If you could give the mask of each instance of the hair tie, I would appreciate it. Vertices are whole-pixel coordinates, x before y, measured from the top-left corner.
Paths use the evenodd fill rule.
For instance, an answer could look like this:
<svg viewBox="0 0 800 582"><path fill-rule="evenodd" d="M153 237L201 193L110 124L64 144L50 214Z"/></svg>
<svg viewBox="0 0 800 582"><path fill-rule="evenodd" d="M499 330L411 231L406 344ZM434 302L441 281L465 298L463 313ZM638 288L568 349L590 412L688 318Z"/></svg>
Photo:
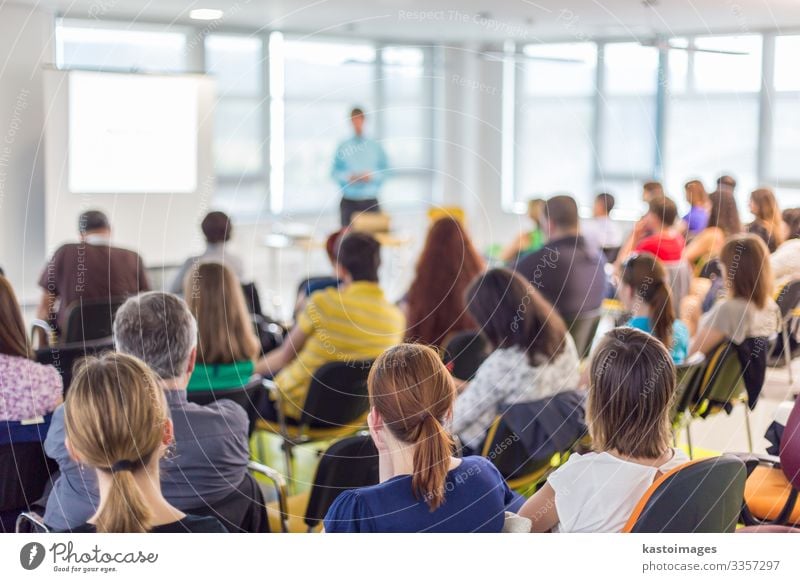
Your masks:
<svg viewBox="0 0 800 582"><path fill-rule="evenodd" d="M121 460L116 462L111 466L110 471L114 473L122 471L133 471L135 464L134 462L127 460Z"/></svg>

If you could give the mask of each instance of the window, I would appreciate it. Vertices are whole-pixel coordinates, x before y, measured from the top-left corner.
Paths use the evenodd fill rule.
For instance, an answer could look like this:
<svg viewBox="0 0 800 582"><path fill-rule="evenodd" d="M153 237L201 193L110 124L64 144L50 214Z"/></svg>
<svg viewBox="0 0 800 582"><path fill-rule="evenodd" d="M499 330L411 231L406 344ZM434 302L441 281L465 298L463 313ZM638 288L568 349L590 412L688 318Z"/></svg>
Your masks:
<svg viewBox="0 0 800 582"><path fill-rule="evenodd" d="M514 190L515 205L524 206L524 200L535 197L549 197L555 192L568 191L580 199L586 199L590 194L594 161L592 142L593 110L597 54L595 45L591 43L558 44L526 46L516 68L520 81L520 101L517 106L516 183Z"/></svg>
<svg viewBox="0 0 800 582"><path fill-rule="evenodd" d="M723 54L715 52L690 51L684 56L685 51L670 50L670 63L674 56L687 62L687 67L670 67L669 87L686 87L685 91L669 90L665 107L667 111L665 170L667 192L682 204L683 183L692 178L700 178L709 190L713 189L717 177L724 173L733 175L739 183L740 202L745 203L748 194L757 184L757 153L759 130L759 93L761 73L761 37L754 35L738 36L696 37L692 43L695 48L743 54Z"/></svg>
<svg viewBox="0 0 800 582"><path fill-rule="evenodd" d="M182 72L186 70L187 54L186 34L173 28L168 31L161 30L157 27L147 28L127 29L122 25L112 28L99 28L82 21L59 19L56 25L57 47L57 66L65 68L85 68L103 70L141 72Z"/></svg>
<svg viewBox="0 0 800 582"><path fill-rule="evenodd" d="M215 204L236 215L249 217L264 211L267 198L267 166L269 141L265 138L268 101L264 76L265 58L262 38L253 36L212 34L205 38L205 60L207 72L215 77L217 90L215 108L214 154L217 189L214 199Z"/></svg>
<svg viewBox="0 0 800 582"><path fill-rule="evenodd" d="M775 39L774 96L772 103L772 137L770 165L768 171L770 182L783 183L791 183L795 186L800 186L800 169L797 162L800 157L800 77L797 73L797 56L800 52L800 35L795 36L780 36ZM798 201L796 192L792 199Z"/></svg>

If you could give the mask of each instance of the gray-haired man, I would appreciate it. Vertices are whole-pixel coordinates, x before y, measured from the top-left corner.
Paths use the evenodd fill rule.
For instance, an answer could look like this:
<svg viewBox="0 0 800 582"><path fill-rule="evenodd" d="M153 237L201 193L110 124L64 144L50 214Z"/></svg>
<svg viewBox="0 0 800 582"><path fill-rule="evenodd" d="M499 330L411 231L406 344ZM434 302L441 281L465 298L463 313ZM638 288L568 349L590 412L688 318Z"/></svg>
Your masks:
<svg viewBox="0 0 800 582"><path fill-rule="evenodd" d="M166 499L177 508L186 511L212 505L231 494L245 477L249 455L248 440L248 419L244 410L234 402L222 400L212 405L202 406L187 402L186 387L195 365L197 329L195 320L184 302L174 295L157 292L148 292L131 298L118 310L114 324L114 337L117 350L140 358L159 376L169 407L174 426L174 450L162 461L161 470L162 491ZM94 471L83 469L69 457L64 442L63 405L54 414L45 444L47 454L58 462L60 474L48 499L44 520L47 525L56 530L68 529L86 522L95 513L99 498Z"/></svg>

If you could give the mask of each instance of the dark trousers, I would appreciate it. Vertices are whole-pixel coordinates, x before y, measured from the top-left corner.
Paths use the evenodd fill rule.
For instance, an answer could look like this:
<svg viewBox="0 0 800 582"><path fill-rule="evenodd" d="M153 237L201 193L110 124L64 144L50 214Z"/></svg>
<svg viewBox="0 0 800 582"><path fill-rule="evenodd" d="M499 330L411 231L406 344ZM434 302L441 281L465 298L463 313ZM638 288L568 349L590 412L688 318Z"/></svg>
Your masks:
<svg viewBox="0 0 800 582"><path fill-rule="evenodd" d="M342 198L340 205L340 214L342 227L346 227L349 226L353 215L358 213L367 211L372 212L380 212L380 207L377 199L374 198L361 200L353 200L345 198Z"/></svg>

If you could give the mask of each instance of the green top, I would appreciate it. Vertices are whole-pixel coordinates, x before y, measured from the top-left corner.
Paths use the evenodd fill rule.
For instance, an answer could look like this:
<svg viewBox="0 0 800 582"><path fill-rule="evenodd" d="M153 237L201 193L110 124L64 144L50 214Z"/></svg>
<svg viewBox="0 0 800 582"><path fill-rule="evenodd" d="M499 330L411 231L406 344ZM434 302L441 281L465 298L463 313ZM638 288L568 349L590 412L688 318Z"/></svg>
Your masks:
<svg viewBox="0 0 800 582"><path fill-rule="evenodd" d="M528 246L521 250L521 254L524 254L537 251L544 246L544 235L542 229L537 228L529 233L529 239Z"/></svg>
<svg viewBox="0 0 800 582"><path fill-rule="evenodd" d="M209 364L197 363L187 386L187 391L221 390L238 388L247 384L250 378L254 373L254 363L250 360L230 363L216 364Z"/></svg>

